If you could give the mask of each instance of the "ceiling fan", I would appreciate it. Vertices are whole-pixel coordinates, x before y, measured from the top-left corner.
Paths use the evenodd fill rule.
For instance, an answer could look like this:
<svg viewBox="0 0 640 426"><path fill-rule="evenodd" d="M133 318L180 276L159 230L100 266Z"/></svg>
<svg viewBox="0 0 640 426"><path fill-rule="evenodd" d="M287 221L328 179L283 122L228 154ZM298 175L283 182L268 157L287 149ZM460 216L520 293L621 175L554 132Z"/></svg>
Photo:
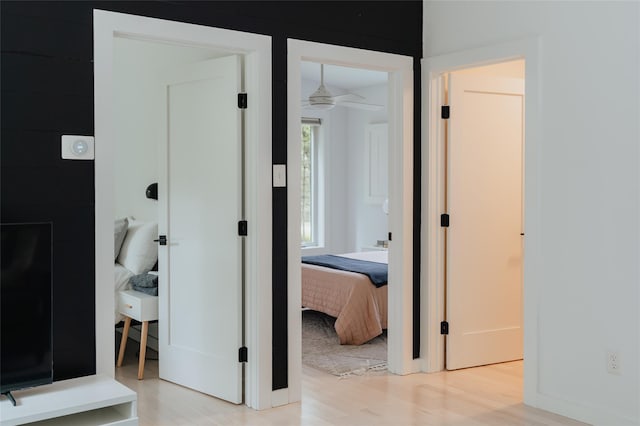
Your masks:
<svg viewBox="0 0 640 426"><path fill-rule="evenodd" d="M339 95L333 95L324 85L324 64L320 64L320 85L307 99L302 101L302 107L304 108L320 110L328 110L333 108L337 105L373 111L376 111L382 109L382 105L373 104L361 102L365 97L351 93Z"/></svg>

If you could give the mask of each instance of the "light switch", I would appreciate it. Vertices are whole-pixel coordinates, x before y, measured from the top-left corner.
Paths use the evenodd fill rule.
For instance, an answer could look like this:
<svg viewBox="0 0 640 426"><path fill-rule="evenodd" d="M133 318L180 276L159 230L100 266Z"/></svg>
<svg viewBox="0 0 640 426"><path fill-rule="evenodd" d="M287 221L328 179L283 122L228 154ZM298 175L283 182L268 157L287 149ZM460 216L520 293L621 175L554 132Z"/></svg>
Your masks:
<svg viewBox="0 0 640 426"><path fill-rule="evenodd" d="M94 149L94 136L67 135L63 135L61 141L61 156L63 159L80 160L92 160L95 158Z"/></svg>
<svg viewBox="0 0 640 426"><path fill-rule="evenodd" d="M273 187L286 187L286 164L273 164Z"/></svg>

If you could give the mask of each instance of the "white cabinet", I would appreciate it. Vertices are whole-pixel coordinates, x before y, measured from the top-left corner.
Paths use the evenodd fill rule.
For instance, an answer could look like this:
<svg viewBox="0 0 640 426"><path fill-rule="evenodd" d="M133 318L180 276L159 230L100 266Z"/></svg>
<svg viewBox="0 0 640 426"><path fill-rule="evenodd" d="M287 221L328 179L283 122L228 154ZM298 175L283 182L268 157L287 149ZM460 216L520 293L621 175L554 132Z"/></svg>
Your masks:
<svg viewBox="0 0 640 426"><path fill-rule="evenodd" d="M138 379L142 381L144 370L149 322L158 319L158 296L153 296L133 290L119 291L118 300L118 308L120 313L125 315L124 326L118 358L116 366L120 367L123 362L127 341L132 319L142 322L142 329L141 333L139 362Z"/></svg>
<svg viewBox="0 0 640 426"><path fill-rule="evenodd" d="M62 425L69 426L78 425L87 426L110 425L138 425L136 393L113 379L102 375L96 375L55 382L53 384L12 392L19 405L13 407L8 399L0 400L0 426L9 426L26 424L43 425Z"/></svg>
<svg viewBox="0 0 640 426"><path fill-rule="evenodd" d="M158 319L158 297L132 290L125 290L118 293L118 308L120 313L126 316L141 322L148 321L153 321Z"/></svg>

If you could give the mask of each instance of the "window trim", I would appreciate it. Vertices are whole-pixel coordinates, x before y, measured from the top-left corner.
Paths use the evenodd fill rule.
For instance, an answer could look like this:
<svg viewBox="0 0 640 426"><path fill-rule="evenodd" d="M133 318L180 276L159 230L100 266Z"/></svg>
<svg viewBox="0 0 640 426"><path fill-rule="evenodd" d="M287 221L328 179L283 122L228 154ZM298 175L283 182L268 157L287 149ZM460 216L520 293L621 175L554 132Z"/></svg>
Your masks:
<svg viewBox="0 0 640 426"><path fill-rule="evenodd" d="M301 127L306 125L311 127L311 229L311 241L307 242L303 241L301 236L301 249L311 249L323 247L324 238L322 214L321 208L324 198L322 193L324 185L321 184L322 171L323 163L320 158L320 150L322 130L322 119L318 118L304 117L301 120Z"/></svg>

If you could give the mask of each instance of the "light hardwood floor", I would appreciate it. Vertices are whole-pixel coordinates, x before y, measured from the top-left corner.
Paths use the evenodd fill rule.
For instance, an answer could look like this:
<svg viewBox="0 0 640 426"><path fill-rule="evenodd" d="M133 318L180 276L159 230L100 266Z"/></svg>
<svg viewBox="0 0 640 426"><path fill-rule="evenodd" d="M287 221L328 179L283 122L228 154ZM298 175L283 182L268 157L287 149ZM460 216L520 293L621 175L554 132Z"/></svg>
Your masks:
<svg viewBox="0 0 640 426"><path fill-rule="evenodd" d="M158 361L146 360L144 380L137 381L136 342L129 342L123 367L116 369L116 379L123 383L138 393L138 411L140 426L183 425L392 425L454 425L458 426L491 425L583 425L579 422L527 406L522 403L522 362L514 362L449 372L400 376L384 373L340 379L310 368L303 368L303 402L258 412L241 405L236 406L168 382L158 379Z"/></svg>

